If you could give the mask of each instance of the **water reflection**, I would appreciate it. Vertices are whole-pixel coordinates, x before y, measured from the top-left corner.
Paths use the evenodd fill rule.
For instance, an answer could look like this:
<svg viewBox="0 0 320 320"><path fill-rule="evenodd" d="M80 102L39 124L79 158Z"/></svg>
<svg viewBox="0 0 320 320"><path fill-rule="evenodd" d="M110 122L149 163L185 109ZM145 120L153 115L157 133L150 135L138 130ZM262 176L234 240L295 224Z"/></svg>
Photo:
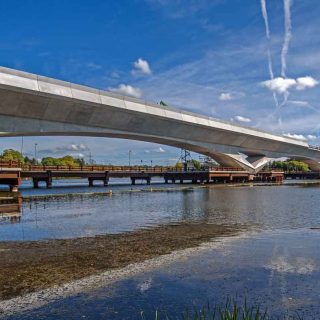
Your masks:
<svg viewBox="0 0 320 320"><path fill-rule="evenodd" d="M9 318L10 320L53 319L141 319L140 312L144 311L146 319L155 319L155 309L169 313L171 319L182 319L181 314L186 310L199 309L208 303L224 305L227 297L231 297L241 304L247 301L248 305L257 305L263 310L267 310L272 319L301 319L319 319L320 312L319 298L320 282L320 263L319 250L320 232L305 230L289 231L277 232L271 231L259 233L250 237L237 238L204 252L200 252L189 257L149 272L139 274L102 288L68 298L62 299L33 311Z"/></svg>
<svg viewBox="0 0 320 320"><path fill-rule="evenodd" d="M0 192L0 223L7 222L12 223L10 224L18 223L21 221L22 209L22 197L20 193Z"/></svg>
<svg viewBox="0 0 320 320"><path fill-rule="evenodd" d="M95 194L69 194L69 189L60 189L64 194L32 198L25 197L22 204L20 195L14 196L2 193L3 206L2 213L11 215L11 221L22 223L10 224L10 218L0 218L0 241L53 239L85 237L126 232L157 225L185 222L197 222L232 226L237 225L249 226L264 230L269 229L291 229L305 227L320 227L320 217L317 211L320 205L319 186L314 186L306 188L301 186L247 187L239 187L219 186L219 187L176 189L159 188L156 190L149 187L142 190L125 188L115 189L113 193Z"/></svg>

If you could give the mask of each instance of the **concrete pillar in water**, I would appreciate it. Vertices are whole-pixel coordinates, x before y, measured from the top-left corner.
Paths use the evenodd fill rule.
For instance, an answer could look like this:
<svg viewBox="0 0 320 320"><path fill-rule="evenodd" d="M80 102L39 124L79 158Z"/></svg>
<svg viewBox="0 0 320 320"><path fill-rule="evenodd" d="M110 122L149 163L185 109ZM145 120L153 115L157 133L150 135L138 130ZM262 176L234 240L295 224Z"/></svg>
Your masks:
<svg viewBox="0 0 320 320"><path fill-rule="evenodd" d="M39 181L37 179L33 178L33 186L35 189L39 188Z"/></svg>

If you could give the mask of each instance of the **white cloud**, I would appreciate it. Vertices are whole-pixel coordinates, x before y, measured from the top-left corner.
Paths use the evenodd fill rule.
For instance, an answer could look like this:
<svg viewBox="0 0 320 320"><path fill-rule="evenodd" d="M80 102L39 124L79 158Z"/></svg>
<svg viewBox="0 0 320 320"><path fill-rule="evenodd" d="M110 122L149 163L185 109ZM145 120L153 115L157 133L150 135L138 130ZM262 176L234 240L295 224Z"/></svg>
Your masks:
<svg viewBox="0 0 320 320"><path fill-rule="evenodd" d="M237 121L241 122L248 123L252 121L250 118L248 118L241 116L237 115L239 116L235 116L234 119Z"/></svg>
<svg viewBox="0 0 320 320"><path fill-rule="evenodd" d="M117 78L116 79L120 78L120 76L118 72L114 71L111 73L111 77L113 78Z"/></svg>
<svg viewBox="0 0 320 320"><path fill-rule="evenodd" d="M302 257L297 257L289 261L284 257L283 256L279 256L272 259L270 265L266 267L271 270L273 270L280 273L303 274L309 274L315 271L316 270L316 266L313 260Z"/></svg>
<svg viewBox="0 0 320 320"><path fill-rule="evenodd" d="M280 94L287 93L290 88L294 88L297 90L303 90L307 88L311 88L317 85L318 84L317 80L309 76L304 76L306 77L300 77L296 79L279 77L269 80L263 81L261 84L262 86L267 88L273 92L276 92Z"/></svg>
<svg viewBox="0 0 320 320"><path fill-rule="evenodd" d="M165 153L166 151L161 147L157 148L159 149L153 150L156 152L161 153Z"/></svg>
<svg viewBox="0 0 320 320"><path fill-rule="evenodd" d="M109 90L117 93L134 97L139 98L142 96L142 92L139 88L124 84L120 84L117 88L109 88Z"/></svg>
<svg viewBox="0 0 320 320"><path fill-rule="evenodd" d="M153 153L164 153L167 151L165 150L161 147L154 149L149 150L151 149L147 149L143 151L148 154Z"/></svg>
<svg viewBox="0 0 320 320"><path fill-rule="evenodd" d="M89 62L88 64L87 62L87 67L92 70L95 71L93 70L98 70L102 69L102 66L93 62Z"/></svg>
<svg viewBox="0 0 320 320"><path fill-rule="evenodd" d="M73 153L72 156L76 158L83 158L86 156L82 153Z"/></svg>
<svg viewBox="0 0 320 320"><path fill-rule="evenodd" d="M83 144L71 144L71 147L70 145L69 150L76 151L81 151L88 150L88 147ZM63 148L63 150L66 150L66 148Z"/></svg>
<svg viewBox="0 0 320 320"><path fill-rule="evenodd" d="M219 100L222 101L229 101L233 99L233 97L231 93L221 93L219 97Z"/></svg>
<svg viewBox="0 0 320 320"><path fill-rule="evenodd" d="M286 133L288 134L283 134L283 136L295 139L302 141L307 141L307 139L304 135L300 134L294 134Z"/></svg>
<svg viewBox="0 0 320 320"><path fill-rule="evenodd" d="M279 94L287 92L289 88L294 87L296 84L296 80L294 79L278 77L270 80L267 80L261 83L261 85L265 87L274 92L281 93Z"/></svg>
<svg viewBox="0 0 320 320"><path fill-rule="evenodd" d="M134 73L132 74L141 73L146 75L150 75L152 72L149 63L145 60L141 58L138 59L138 60L134 62L134 68L135 68L132 72Z"/></svg>
<svg viewBox="0 0 320 320"><path fill-rule="evenodd" d="M89 147L85 145L82 143L78 144L72 143L69 145L64 145L56 147L52 149L44 149L37 151L41 154L47 155L54 154L58 155L63 154L69 154L80 157L83 157L83 152L87 152L90 151Z"/></svg>
<svg viewBox="0 0 320 320"><path fill-rule="evenodd" d="M141 293L143 293L148 290L152 287L152 278L149 278L145 280L139 283L138 283L137 287Z"/></svg>
<svg viewBox="0 0 320 320"><path fill-rule="evenodd" d="M296 79L297 84L296 85L296 89L299 90L303 90L307 88L312 88L318 84L319 82L315 79L309 76L304 76L306 77L300 77Z"/></svg>
<svg viewBox="0 0 320 320"><path fill-rule="evenodd" d="M316 140L317 138L317 136L309 134L308 136L307 134L307 139L310 140Z"/></svg>

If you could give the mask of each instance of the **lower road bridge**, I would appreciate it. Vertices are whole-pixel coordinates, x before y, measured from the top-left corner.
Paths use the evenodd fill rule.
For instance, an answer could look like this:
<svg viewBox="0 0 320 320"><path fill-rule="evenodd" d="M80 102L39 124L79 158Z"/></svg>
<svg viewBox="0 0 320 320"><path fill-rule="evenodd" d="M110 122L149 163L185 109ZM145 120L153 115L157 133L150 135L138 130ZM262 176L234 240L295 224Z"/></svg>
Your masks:
<svg viewBox="0 0 320 320"><path fill-rule="evenodd" d="M71 167L67 166L58 166L24 165L14 162L0 162L0 184L9 185L11 191L16 191L21 183L22 179L29 179L33 181L33 188L39 188L39 183L45 183L47 188L53 187L53 179L66 178L64 179L75 178L87 179L89 186L93 186L95 181L102 181L104 186L108 185L110 178L125 178L130 179L133 186L137 180L144 181L148 184L151 184L151 179L155 177L162 178L165 183L182 183L186 182L199 183L217 183L260 181L277 182L282 182L283 178L283 172L278 170L261 171L257 174L253 174L240 168L212 167L205 170L190 170L186 171L180 170L174 167L165 167L113 166L75 166Z"/></svg>

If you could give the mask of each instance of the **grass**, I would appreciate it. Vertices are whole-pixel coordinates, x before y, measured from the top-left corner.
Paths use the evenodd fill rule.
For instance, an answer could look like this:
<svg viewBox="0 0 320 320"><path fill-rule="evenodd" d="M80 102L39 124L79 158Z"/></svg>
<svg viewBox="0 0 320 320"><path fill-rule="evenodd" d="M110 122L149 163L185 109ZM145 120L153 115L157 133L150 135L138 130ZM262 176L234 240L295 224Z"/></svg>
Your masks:
<svg viewBox="0 0 320 320"><path fill-rule="evenodd" d="M248 306L246 300L243 305L244 306L240 306L228 299L225 305L216 305L212 308L208 303L208 305L199 309L194 309L191 311L187 310L179 317L176 316L172 317L169 313L165 312L155 311L155 315L151 318L150 317L146 318L144 312L141 312L141 320L148 320L152 319L157 320L172 320L176 319L185 320L270 320L272 319L268 314L267 310L261 310L260 307ZM299 315L293 316L289 316L285 313L282 317L278 317L275 319L298 320L303 320Z"/></svg>

